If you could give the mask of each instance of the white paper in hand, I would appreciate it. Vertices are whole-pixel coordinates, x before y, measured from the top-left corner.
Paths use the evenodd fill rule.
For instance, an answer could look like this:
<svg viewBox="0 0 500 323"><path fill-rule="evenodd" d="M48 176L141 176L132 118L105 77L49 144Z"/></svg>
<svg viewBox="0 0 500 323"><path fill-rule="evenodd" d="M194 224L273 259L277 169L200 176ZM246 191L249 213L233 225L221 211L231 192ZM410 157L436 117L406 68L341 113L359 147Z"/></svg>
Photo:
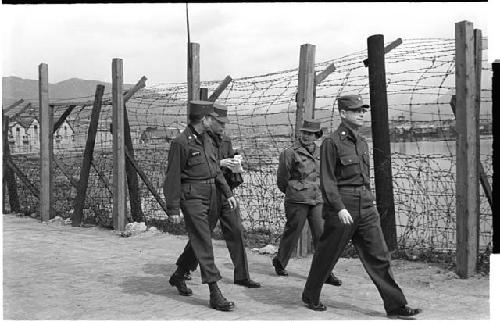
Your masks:
<svg viewBox="0 0 500 323"><path fill-rule="evenodd" d="M244 171L241 164L242 160L242 156L240 155L234 155L233 159L236 163L237 161L237 165L231 168L231 171L234 173L242 173Z"/></svg>

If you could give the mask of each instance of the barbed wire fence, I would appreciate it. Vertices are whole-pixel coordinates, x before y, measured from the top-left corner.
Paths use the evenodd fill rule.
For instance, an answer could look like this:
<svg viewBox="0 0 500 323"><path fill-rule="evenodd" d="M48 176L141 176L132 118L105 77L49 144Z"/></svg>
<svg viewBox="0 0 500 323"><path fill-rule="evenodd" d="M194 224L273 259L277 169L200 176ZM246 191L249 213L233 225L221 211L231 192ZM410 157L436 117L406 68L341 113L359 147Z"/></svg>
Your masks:
<svg viewBox="0 0 500 323"><path fill-rule="evenodd" d="M392 119L392 162L398 243L399 249L415 254L434 252L455 252L455 148L454 117L450 104L455 88L455 39L404 39L401 45L385 55L389 114ZM280 152L293 143L294 134L298 69L291 69L274 73L233 79L216 102L228 106L230 123L225 128L236 150L244 157L244 183L234 191L240 203L243 223L248 234L259 232L267 234L271 244L282 230L285 222L283 196L276 186L276 171ZM164 83L151 85L139 91L126 103L135 159L158 192L162 192L162 188L170 142L186 125L186 101L188 88L186 83ZM359 94L369 102L368 69L362 64L367 55L366 49L336 59L315 64L315 71L320 72L334 62L336 70L316 87L315 118L321 121L327 135L341 122L335 103L340 95ZM112 226L112 135L110 131L112 116L110 88L105 90L84 210L84 222ZM54 178L56 214L66 218L71 216L76 189L70 180L78 180L92 108L90 104L76 104L66 120L67 126L71 128L71 138L53 145L56 161ZM167 221L167 216L143 181L139 181L142 209L147 224L152 225ZM35 187L39 185L39 153L14 152L11 157ZM492 211L481 189L480 244L482 252L488 252L492 238ZM491 124L491 82L491 69L487 63L487 51L483 49L483 87L481 93L481 117ZM26 213L36 213L38 202L32 191L18 179L19 194ZM492 160L491 137L481 136L481 159L490 183L492 178ZM55 120L77 101L93 100L88 97L69 99L53 107ZM219 85L220 81L202 82L201 86L212 92ZM371 130L368 124L362 130L371 145Z"/></svg>

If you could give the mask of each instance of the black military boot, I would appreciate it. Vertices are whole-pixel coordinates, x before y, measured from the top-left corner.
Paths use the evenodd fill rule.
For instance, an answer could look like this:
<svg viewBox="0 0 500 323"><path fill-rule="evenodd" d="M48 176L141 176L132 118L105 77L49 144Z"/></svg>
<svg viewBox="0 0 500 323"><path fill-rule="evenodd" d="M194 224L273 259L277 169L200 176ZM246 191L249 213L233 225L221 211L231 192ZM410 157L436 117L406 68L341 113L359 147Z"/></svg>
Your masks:
<svg viewBox="0 0 500 323"><path fill-rule="evenodd" d="M277 275L282 276L288 276L288 273L275 256L272 261L274 267L277 274Z"/></svg>
<svg viewBox="0 0 500 323"><path fill-rule="evenodd" d="M233 310L235 305L233 301L228 301L222 294L216 282L209 284L210 294L210 307L217 310L222 311L231 311Z"/></svg>
<svg viewBox="0 0 500 323"><path fill-rule="evenodd" d="M330 284L336 286L340 286L342 285L342 281L337 277L335 276L333 272L331 272L329 276L327 278L325 282L325 284Z"/></svg>
<svg viewBox="0 0 500 323"><path fill-rule="evenodd" d="M169 281L170 285L176 287L180 295L185 296L189 296L193 294L191 289L186 286L185 281L184 273L180 273L178 270L170 277Z"/></svg>

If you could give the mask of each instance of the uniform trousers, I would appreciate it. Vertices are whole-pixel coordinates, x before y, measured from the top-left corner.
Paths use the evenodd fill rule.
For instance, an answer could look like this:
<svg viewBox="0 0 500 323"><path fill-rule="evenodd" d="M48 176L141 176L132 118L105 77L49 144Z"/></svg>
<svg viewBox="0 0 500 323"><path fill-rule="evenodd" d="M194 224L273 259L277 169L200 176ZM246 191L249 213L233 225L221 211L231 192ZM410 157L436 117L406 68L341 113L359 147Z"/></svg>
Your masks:
<svg viewBox="0 0 500 323"><path fill-rule="evenodd" d="M179 258L176 264L181 268L185 269L190 268L184 265L183 260L187 257L193 257L200 267L202 283L211 283L216 282L221 279L221 275L215 264L212 241L212 237L209 220L210 210L213 210L216 206L217 189L215 184L203 183L182 183L180 207L184 215L184 220L189 239L188 244Z"/></svg>
<svg viewBox="0 0 500 323"><path fill-rule="evenodd" d="M287 220L285 225L284 232L281 238L277 256L275 257L283 267L286 267L292 254L296 247L306 220L308 220L312 235L314 249L316 247L323 230L322 203L314 205L303 204L299 203L285 202L285 213Z"/></svg>
<svg viewBox="0 0 500 323"><path fill-rule="evenodd" d="M216 205L210 210L209 217L209 224L210 232L212 233L218 221L220 221L220 227L234 266L234 280L244 280L249 279L248 262L245 247L239 207L235 210L231 209L227 200L219 190L216 194ZM197 257L192 247L191 238L185 247L183 252L179 257L176 264L185 271L194 271L198 264Z"/></svg>
<svg viewBox="0 0 500 323"><path fill-rule="evenodd" d="M366 271L378 290L384 303L385 310L390 311L407 304L405 297L395 281L390 266L390 255L388 251L380 224L380 217L373 203L373 195L369 189L347 188L340 187L339 192L343 202L353 219L353 224L345 224L340 221L338 214L325 205L323 211L323 216L325 220L325 226L312 261L309 274L304 289L304 295L315 303L319 302L322 287L324 282L341 255L350 239L356 248L360 259Z"/></svg>

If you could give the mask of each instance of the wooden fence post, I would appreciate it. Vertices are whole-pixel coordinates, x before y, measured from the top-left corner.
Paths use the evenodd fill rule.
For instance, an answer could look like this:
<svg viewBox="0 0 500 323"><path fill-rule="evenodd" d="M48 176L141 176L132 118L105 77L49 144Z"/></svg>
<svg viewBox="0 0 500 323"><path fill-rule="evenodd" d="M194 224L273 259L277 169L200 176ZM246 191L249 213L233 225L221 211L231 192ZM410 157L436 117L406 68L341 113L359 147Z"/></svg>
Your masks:
<svg viewBox="0 0 500 323"><path fill-rule="evenodd" d="M53 217L53 186L52 169L53 147L53 110L48 103L48 65L44 63L39 65L39 108L40 130L40 211L41 221L47 221Z"/></svg>
<svg viewBox="0 0 500 323"><path fill-rule="evenodd" d="M478 182L473 184L477 186L478 197L476 201L477 205L476 208L478 211L476 215L477 218L476 249L479 253L481 228L480 223L480 188L479 183L484 178L480 175L484 172L480 158L480 135L479 131L480 123L481 91L482 58L482 32L478 29L473 29L474 43L474 61L475 83L475 104L474 108L475 112L476 123L475 127L477 132L476 141L477 160Z"/></svg>
<svg viewBox="0 0 500 323"><path fill-rule="evenodd" d="M80 175L78 183L76 196L74 200L74 210L71 218L73 227L80 226L83 216L84 205L88 183L88 178L93 157L93 153L95 145L95 139L98 128L98 124L102 103L102 98L104 91L104 85L99 84L96 88L94 104L92 109L90 122L86 144L83 156L83 161L80 170Z"/></svg>
<svg viewBox="0 0 500 323"><path fill-rule="evenodd" d="M208 88L200 88L199 95L200 100L207 101L208 99Z"/></svg>
<svg viewBox="0 0 500 323"><path fill-rule="evenodd" d="M144 222L144 215L142 211L138 177L136 172L132 164L127 159L125 164L126 168L128 189L129 193L130 209L132 220L135 222ZM134 150L131 136L130 131L130 127L127 113L127 109L125 104L123 108L124 118L124 125L125 145L129 154L134 158Z"/></svg>
<svg viewBox="0 0 500 323"><path fill-rule="evenodd" d="M189 124L189 115L190 111L189 102L193 100L198 100L200 93L200 45L197 43L188 43L188 58L187 81L188 90L187 120Z"/></svg>
<svg viewBox="0 0 500 323"><path fill-rule="evenodd" d="M126 223L126 214L127 210L126 205L127 201L126 190L125 150L124 129L124 116L123 93L123 60L115 57L112 62L112 99L113 105L112 109L113 131L113 228L118 231L124 231Z"/></svg>
<svg viewBox="0 0 500 323"><path fill-rule="evenodd" d="M16 179L14 175L14 171L6 164L6 159L10 157L10 150L8 138L9 126L9 117L4 115L3 116L3 125L2 129L3 143L3 181L7 186L9 203L10 207L10 211L16 213L20 211L20 207L19 198L17 190L17 184ZM2 206L4 207L5 203L4 198L1 200L3 201ZM5 193L4 191L3 197L5 197Z"/></svg>
<svg viewBox="0 0 500 323"><path fill-rule="evenodd" d="M229 75L225 77L225 78L208 98L207 100L213 102L215 102L222 93L226 88L232 80L232 79Z"/></svg>
<svg viewBox="0 0 500 323"><path fill-rule="evenodd" d="M54 124L53 131L54 134L64 122L71 113L76 106L76 105L73 104L68 107Z"/></svg>
<svg viewBox="0 0 500 323"><path fill-rule="evenodd" d="M477 139L478 133L476 117L475 91L474 39L472 22L463 21L455 24L455 30L456 90L456 129L457 133L456 150L456 231L457 247L456 257L458 275L463 278L467 278L475 272L476 266L477 251L478 201L479 197L478 182L478 162Z"/></svg>
<svg viewBox="0 0 500 323"><path fill-rule="evenodd" d="M298 75L298 86L295 131L295 138L298 139L300 135L299 129L301 128L304 118L314 118L314 112L315 72L315 52L316 46L309 44L303 44L300 48L299 66ZM303 229L297 245L296 256L300 257L304 257L312 252L312 238L309 226L306 222Z"/></svg>
<svg viewBox="0 0 500 323"><path fill-rule="evenodd" d="M492 64L493 75L492 76L492 131L494 135L493 138L493 160L499 160L500 156L498 129L500 129L500 59L496 59ZM497 214L499 211L499 198L494 198L492 201L492 212L493 232L500 232L500 218ZM500 192L500 183L499 178L500 170L497 163L493 162L493 174L497 174L493 176L492 191L496 192ZM493 248L492 252L496 254L500 253L500 234L493 234Z"/></svg>
<svg viewBox="0 0 500 323"><path fill-rule="evenodd" d="M20 99L9 106L2 110L2 113L7 114L8 112L24 102L24 99Z"/></svg>
<svg viewBox="0 0 500 323"><path fill-rule="evenodd" d="M130 161L126 158L126 168L130 207L131 217L134 222L144 222L144 215L142 210L138 176L133 166ZM123 98L124 104L124 117L125 145L129 154L133 157L134 155L134 149L130 131L130 127L126 105L127 101L138 91L146 86L145 82L147 79L144 75L136 84L136 85L125 93Z"/></svg>
<svg viewBox="0 0 500 323"><path fill-rule="evenodd" d="M392 177L390 141L388 115L388 103L386 87L386 82L384 48L384 35L377 34L370 36L367 40L370 96L371 123L373 143L373 159L377 208L380 215L381 225L389 252L397 249L397 238L395 222L395 209Z"/></svg>

